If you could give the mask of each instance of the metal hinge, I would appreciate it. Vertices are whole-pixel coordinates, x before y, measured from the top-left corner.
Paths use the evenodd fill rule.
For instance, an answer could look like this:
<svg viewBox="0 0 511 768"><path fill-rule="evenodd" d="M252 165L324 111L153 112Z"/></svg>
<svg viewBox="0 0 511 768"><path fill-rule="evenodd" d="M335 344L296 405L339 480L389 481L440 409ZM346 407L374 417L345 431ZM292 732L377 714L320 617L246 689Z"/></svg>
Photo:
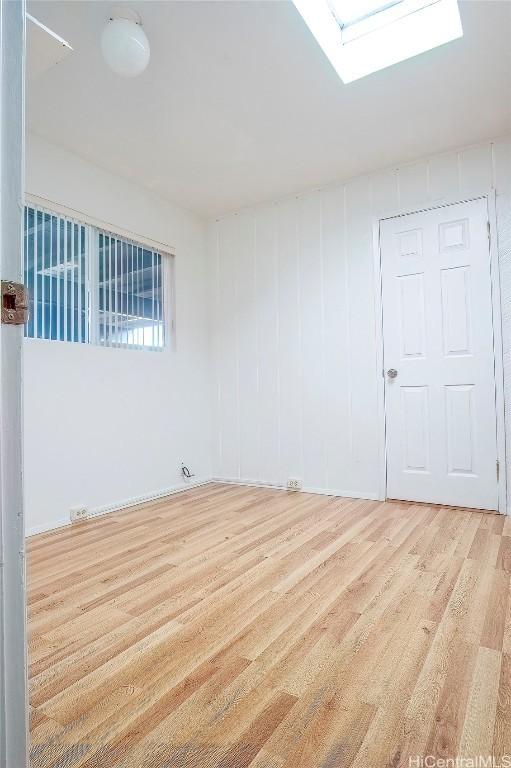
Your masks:
<svg viewBox="0 0 511 768"><path fill-rule="evenodd" d="M2 301L1 308L1 320L2 324L22 325L28 321L28 293L26 287L22 284L11 281L7 281L1 280L1 297Z"/></svg>
<svg viewBox="0 0 511 768"><path fill-rule="evenodd" d="M496 472L497 480L499 480L500 472L500 463L498 459L496 462Z"/></svg>
<svg viewBox="0 0 511 768"><path fill-rule="evenodd" d="M491 229L489 219L487 222L487 234L489 242L491 242Z"/></svg>

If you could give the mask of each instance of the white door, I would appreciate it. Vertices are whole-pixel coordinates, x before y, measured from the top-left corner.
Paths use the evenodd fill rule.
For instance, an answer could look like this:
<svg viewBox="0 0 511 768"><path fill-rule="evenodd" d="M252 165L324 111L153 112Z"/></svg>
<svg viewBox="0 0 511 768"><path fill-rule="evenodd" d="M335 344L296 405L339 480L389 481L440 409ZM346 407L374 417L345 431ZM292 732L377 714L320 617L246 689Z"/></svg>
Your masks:
<svg viewBox="0 0 511 768"><path fill-rule="evenodd" d="M380 231L382 284L387 460L387 497L391 498L493 510L498 508L496 417L492 306L487 203L482 199L438 208L382 221Z"/></svg>

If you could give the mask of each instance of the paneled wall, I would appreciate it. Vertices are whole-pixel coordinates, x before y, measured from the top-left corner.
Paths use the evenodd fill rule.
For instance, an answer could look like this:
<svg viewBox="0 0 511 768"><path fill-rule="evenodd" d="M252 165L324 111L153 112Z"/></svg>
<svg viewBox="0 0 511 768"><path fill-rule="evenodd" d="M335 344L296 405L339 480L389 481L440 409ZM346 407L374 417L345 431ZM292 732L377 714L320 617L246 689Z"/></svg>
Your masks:
<svg viewBox="0 0 511 768"><path fill-rule="evenodd" d="M435 202L452 202L486 193L494 186L498 192L499 234L502 264L508 404L511 408L511 138L430 158L229 215L211 224L209 232L209 259L211 294L213 393L213 467L217 478L282 485L292 476L301 479L306 489L377 498L379 471L377 397L377 366L373 224L380 216L400 211L412 211Z"/></svg>

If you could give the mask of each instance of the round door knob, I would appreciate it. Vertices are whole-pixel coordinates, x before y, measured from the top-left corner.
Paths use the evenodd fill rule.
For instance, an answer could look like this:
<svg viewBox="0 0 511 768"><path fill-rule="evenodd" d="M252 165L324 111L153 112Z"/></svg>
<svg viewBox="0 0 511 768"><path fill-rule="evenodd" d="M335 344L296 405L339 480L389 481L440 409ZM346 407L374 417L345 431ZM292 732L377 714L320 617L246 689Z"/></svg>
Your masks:
<svg viewBox="0 0 511 768"><path fill-rule="evenodd" d="M396 378L398 374L398 371L395 369L394 368L390 368L387 372L387 376L392 379Z"/></svg>

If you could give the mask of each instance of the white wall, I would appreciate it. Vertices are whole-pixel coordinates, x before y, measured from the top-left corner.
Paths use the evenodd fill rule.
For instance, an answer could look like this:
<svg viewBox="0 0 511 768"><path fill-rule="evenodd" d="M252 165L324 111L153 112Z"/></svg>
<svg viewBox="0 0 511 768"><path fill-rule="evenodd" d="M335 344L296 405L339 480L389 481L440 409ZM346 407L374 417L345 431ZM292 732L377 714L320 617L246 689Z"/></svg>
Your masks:
<svg viewBox="0 0 511 768"><path fill-rule="evenodd" d="M27 170L26 191L120 228L175 247L177 349L162 353L108 349L62 342L26 340L24 362L25 471L26 523L28 533L68 522L70 507L81 503L95 509L150 494L181 484L180 465L184 460L200 479L211 476L210 449L208 333L204 225L195 215L151 196L145 191L31 134L27 140Z"/></svg>
<svg viewBox="0 0 511 768"><path fill-rule="evenodd" d="M374 284L373 221L379 216L400 210L411 211L431 202L452 201L487 193L492 186L497 188L502 267L508 404L511 400L511 138L435 157L226 216L210 226L209 238L213 328L212 363L214 370L213 415L213 470L218 478L284 484L289 476L301 478L306 488L377 498L379 474ZM508 419L508 442L511 446L511 419Z"/></svg>

